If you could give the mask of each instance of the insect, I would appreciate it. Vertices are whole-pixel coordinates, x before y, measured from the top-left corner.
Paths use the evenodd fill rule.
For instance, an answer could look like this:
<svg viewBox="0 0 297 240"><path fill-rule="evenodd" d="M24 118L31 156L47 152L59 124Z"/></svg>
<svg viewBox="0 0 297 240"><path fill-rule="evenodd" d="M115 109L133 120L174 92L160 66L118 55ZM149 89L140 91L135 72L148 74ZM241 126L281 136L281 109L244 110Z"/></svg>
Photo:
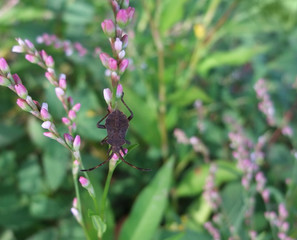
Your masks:
<svg viewBox="0 0 297 240"><path fill-rule="evenodd" d="M117 109L111 112L110 112L108 108L108 113L97 123L97 127L103 129L107 129L107 136L101 141L101 145L102 144L106 143L110 145L108 152L108 159L93 168L80 170L83 171L91 171L105 164L112 158L113 154L115 154L125 163L132 167L141 171L151 171L151 169L148 169L137 167L126 161L123 159L121 152L124 154L124 150L122 146L125 144L130 144L130 142L125 139L126 135L129 125L129 121L131 121L133 117L133 113L131 109L127 105L123 99L124 92L121 97L121 100L125 107L127 108L131 115L127 118L124 113ZM106 118L105 125L100 123Z"/></svg>

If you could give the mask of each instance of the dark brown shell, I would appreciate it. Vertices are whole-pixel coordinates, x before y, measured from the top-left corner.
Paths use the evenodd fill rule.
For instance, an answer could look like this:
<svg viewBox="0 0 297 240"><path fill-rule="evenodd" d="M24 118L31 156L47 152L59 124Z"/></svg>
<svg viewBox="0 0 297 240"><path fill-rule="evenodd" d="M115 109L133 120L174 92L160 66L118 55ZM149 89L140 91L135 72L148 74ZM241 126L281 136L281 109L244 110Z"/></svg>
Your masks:
<svg viewBox="0 0 297 240"><path fill-rule="evenodd" d="M118 109L109 114L109 115L106 120L105 125L105 126L107 130L108 140L107 138L107 143L113 146L121 146L125 144L126 142L125 138L129 125L129 121L125 115Z"/></svg>

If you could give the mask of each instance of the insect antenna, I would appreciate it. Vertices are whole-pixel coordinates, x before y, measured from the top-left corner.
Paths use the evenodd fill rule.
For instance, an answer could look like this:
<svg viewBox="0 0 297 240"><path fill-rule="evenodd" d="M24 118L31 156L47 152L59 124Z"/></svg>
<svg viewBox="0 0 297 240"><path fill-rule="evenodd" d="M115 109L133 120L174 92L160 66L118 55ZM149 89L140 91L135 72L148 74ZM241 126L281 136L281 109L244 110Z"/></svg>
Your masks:
<svg viewBox="0 0 297 240"><path fill-rule="evenodd" d="M151 171L151 169L149 169L137 167L126 161L124 159L120 153L116 153L118 157L119 156L123 162L132 167L138 170L143 171Z"/></svg>

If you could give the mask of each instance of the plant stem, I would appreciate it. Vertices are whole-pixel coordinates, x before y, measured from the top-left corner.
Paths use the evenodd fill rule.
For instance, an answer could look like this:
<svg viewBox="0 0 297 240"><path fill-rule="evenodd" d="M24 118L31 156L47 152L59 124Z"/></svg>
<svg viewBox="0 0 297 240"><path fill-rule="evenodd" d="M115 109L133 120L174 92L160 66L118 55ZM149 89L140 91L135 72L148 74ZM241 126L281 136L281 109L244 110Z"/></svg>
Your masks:
<svg viewBox="0 0 297 240"><path fill-rule="evenodd" d="M109 189L110 184L115 167L110 165L107 177L104 188L101 204L101 217L104 222L106 221L105 209L106 207L106 201Z"/></svg>

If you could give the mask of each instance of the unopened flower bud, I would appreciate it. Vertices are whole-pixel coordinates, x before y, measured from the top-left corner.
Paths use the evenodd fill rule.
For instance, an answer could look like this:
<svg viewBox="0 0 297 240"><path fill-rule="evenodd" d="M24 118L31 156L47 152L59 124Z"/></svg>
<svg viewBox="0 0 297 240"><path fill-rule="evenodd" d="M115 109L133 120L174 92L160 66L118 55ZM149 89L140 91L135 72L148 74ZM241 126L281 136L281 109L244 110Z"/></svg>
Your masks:
<svg viewBox="0 0 297 240"><path fill-rule="evenodd" d="M55 77L54 72L47 71L46 73L45 71L45 76L51 84L56 86L57 85Z"/></svg>
<svg viewBox="0 0 297 240"><path fill-rule="evenodd" d="M28 48L32 50L34 49L34 45L33 44L30 40L26 39L25 38L25 42Z"/></svg>
<svg viewBox="0 0 297 240"><path fill-rule="evenodd" d="M64 74L60 74L59 81L59 87L63 89L64 91L66 89L67 85L66 79L66 75Z"/></svg>
<svg viewBox="0 0 297 240"><path fill-rule="evenodd" d="M119 59L123 59L125 56L125 50L123 50L118 53L118 57Z"/></svg>
<svg viewBox="0 0 297 240"><path fill-rule="evenodd" d="M49 113L47 109L42 107L40 111L40 114L43 120L47 120L51 119L51 115Z"/></svg>
<svg viewBox="0 0 297 240"><path fill-rule="evenodd" d="M26 60L32 63L38 63L39 60L38 59L36 56L30 54L26 54L25 56Z"/></svg>
<svg viewBox="0 0 297 240"><path fill-rule="evenodd" d="M13 74L12 76L14 80L15 84L22 84L22 82L19 76L17 75L19 74Z"/></svg>
<svg viewBox="0 0 297 240"><path fill-rule="evenodd" d="M42 123L41 127L45 129L50 129L52 125L52 122L50 121L46 121Z"/></svg>
<svg viewBox="0 0 297 240"><path fill-rule="evenodd" d="M0 71L4 72L2 73L6 73L10 72L9 66L8 65L5 59L4 58L0 58Z"/></svg>
<svg viewBox="0 0 297 240"><path fill-rule="evenodd" d="M116 92L116 96L117 98L121 98L123 93L123 89L121 84L118 84Z"/></svg>
<svg viewBox="0 0 297 240"><path fill-rule="evenodd" d="M66 133L64 135L64 139L68 146L71 148L73 147L73 138L70 134Z"/></svg>
<svg viewBox="0 0 297 240"><path fill-rule="evenodd" d="M66 126L68 126L72 123L71 122L68 118L64 117L63 116L62 121Z"/></svg>
<svg viewBox="0 0 297 240"><path fill-rule="evenodd" d="M82 217L80 213L77 208L72 207L71 210L71 212L77 221L77 222L81 224L82 222Z"/></svg>
<svg viewBox="0 0 297 240"><path fill-rule="evenodd" d="M129 7L129 0L123 0L122 3L121 8L124 8L125 9Z"/></svg>
<svg viewBox="0 0 297 240"><path fill-rule="evenodd" d="M25 48L22 46L17 45L13 46L11 51L17 53L21 53L25 52Z"/></svg>
<svg viewBox="0 0 297 240"><path fill-rule="evenodd" d="M125 49L127 47L128 43L128 35L126 34L122 36L124 37L121 38L121 40L123 44L122 43L122 48Z"/></svg>
<svg viewBox="0 0 297 240"><path fill-rule="evenodd" d="M128 7L126 10L128 17L128 21L131 22L133 18L135 12L135 8L132 7Z"/></svg>
<svg viewBox="0 0 297 240"><path fill-rule="evenodd" d="M114 48L117 53L119 53L122 49L122 41L118 38L116 38L116 41L114 43Z"/></svg>
<svg viewBox="0 0 297 240"><path fill-rule="evenodd" d="M75 139L74 137L73 145L73 149L76 151L78 151L80 147L81 143L81 139L79 135L76 135Z"/></svg>
<svg viewBox="0 0 297 240"><path fill-rule="evenodd" d="M54 66L54 61L52 56L48 56L45 60L45 65L50 68L53 68Z"/></svg>
<svg viewBox="0 0 297 240"><path fill-rule="evenodd" d="M112 97L112 93L110 89L108 88L104 89L103 92L104 98L108 106L110 104Z"/></svg>
<svg viewBox="0 0 297 240"><path fill-rule="evenodd" d="M87 189L89 193L92 197L95 197L94 192L94 190L88 179L85 178L81 176L79 179L79 181L83 187Z"/></svg>
<svg viewBox="0 0 297 240"><path fill-rule="evenodd" d="M115 59L111 58L110 58L108 62L108 68L113 71L116 71L117 69L117 61Z"/></svg>
<svg viewBox="0 0 297 240"><path fill-rule="evenodd" d="M106 53L101 53L99 56L103 66L107 68L109 67L109 62L110 56Z"/></svg>
<svg viewBox="0 0 297 240"><path fill-rule="evenodd" d="M43 135L49 138L51 138L55 140L57 139L57 137L54 133L50 132L44 132Z"/></svg>
<svg viewBox="0 0 297 240"><path fill-rule="evenodd" d="M74 110L70 110L68 113L68 115L69 119L73 120L76 119L76 112Z"/></svg>
<svg viewBox="0 0 297 240"><path fill-rule="evenodd" d="M18 100L17 98L17 102L16 102L19 107L23 110L29 112L32 110L32 109L24 99L19 98Z"/></svg>
<svg viewBox="0 0 297 240"><path fill-rule="evenodd" d="M63 101L64 99L64 97L65 93L63 89L59 87L58 87L54 89L56 90L55 91L57 96L60 101Z"/></svg>
<svg viewBox="0 0 297 240"><path fill-rule="evenodd" d="M120 73L124 73L127 68L129 64L129 60L127 59L123 59L120 64L119 67L119 71Z"/></svg>
<svg viewBox="0 0 297 240"><path fill-rule="evenodd" d="M81 105L82 104L79 103L75 104L72 108L73 111L78 112L80 109Z"/></svg>
<svg viewBox="0 0 297 240"><path fill-rule="evenodd" d="M128 14L126 10L127 9L121 9L117 12L116 19L116 20L119 26L121 27L125 27L128 23Z"/></svg>
<svg viewBox="0 0 297 240"><path fill-rule="evenodd" d="M16 84L15 87L16 92L18 96L24 99L26 99L27 95L28 97L28 92L24 85L22 84Z"/></svg>
<svg viewBox="0 0 297 240"><path fill-rule="evenodd" d="M104 20L101 24L102 29L105 34L109 37L111 38L115 37L115 26L114 22L110 19L105 19L107 20Z"/></svg>
<svg viewBox="0 0 297 240"><path fill-rule="evenodd" d="M0 85L2 86L6 86L6 87L10 85L11 85L11 84L10 80L5 77L0 75Z"/></svg>

